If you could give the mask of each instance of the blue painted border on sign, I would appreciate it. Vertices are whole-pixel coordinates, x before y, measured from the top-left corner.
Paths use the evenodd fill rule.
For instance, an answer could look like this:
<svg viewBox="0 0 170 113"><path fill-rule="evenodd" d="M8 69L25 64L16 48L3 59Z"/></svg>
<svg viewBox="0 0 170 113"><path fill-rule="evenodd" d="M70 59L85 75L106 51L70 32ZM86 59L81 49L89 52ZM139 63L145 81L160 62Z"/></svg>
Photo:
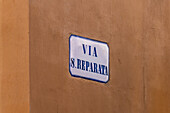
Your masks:
<svg viewBox="0 0 170 113"><path fill-rule="evenodd" d="M81 78L95 81L103 83L106 83L110 80L110 62L109 64L110 60L109 58L110 50L108 44L106 42L102 42L97 40L91 39L84 37L72 34L71 34L69 38L69 71L71 75L71 76L76 77L77 77ZM101 81L99 80L86 77L83 77L79 75L74 75L71 73L70 66L70 47L71 49L70 44L70 40L72 36L75 36L76 37L85 39L97 42L101 43L106 44L109 50L108 51L108 61L109 69L108 80L105 82L106 81Z"/></svg>

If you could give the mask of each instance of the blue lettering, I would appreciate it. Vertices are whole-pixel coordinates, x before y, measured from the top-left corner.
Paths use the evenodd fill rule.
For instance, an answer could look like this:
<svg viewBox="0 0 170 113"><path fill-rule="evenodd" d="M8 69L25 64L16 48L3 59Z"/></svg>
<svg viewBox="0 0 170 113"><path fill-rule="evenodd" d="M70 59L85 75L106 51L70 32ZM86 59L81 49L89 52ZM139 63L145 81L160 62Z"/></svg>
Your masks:
<svg viewBox="0 0 170 113"><path fill-rule="evenodd" d="M83 48L83 51L85 55L86 53L87 45L82 44Z"/></svg>
<svg viewBox="0 0 170 113"><path fill-rule="evenodd" d="M89 63L90 62L86 61L86 71L88 71Z"/></svg>
<svg viewBox="0 0 170 113"><path fill-rule="evenodd" d="M91 55L91 46L89 46L89 55Z"/></svg>
<svg viewBox="0 0 170 113"><path fill-rule="evenodd" d="M94 63L94 72L97 73L98 73L97 70L97 65L98 64Z"/></svg>
<svg viewBox="0 0 170 113"><path fill-rule="evenodd" d="M75 60L75 58L71 58L70 60L71 60L70 62L70 66L73 68L75 68L87 71L96 73L104 75L108 75L109 74L108 71L108 67L107 66L95 63L83 60L77 59L77 62ZM76 62L77 64L77 65L76 67Z"/></svg>
<svg viewBox="0 0 170 113"><path fill-rule="evenodd" d="M82 70L85 70L85 62L86 61L82 60Z"/></svg>
<svg viewBox="0 0 170 113"><path fill-rule="evenodd" d="M91 62L90 65L90 70L88 71L93 72L93 66Z"/></svg>
<svg viewBox="0 0 170 113"><path fill-rule="evenodd" d="M75 66L75 59L73 58L71 58L71 63L70 65L73 69Z"/></svg>
<svg viewBox="0 0 170 113"><path fill-rule="evenodd" d="M106 75L108 75L107 70L107 66L105 66L106 68Z"/></svg>
<svg viewBox="0 0 170 113"><path fill-rule="evenodd" d="M100 73L104 75L104 70L105 66L103 65L101 65L102 69L102 73Z"/></svg>
<svg viewBox="0 0 170 113"><path fill-rule="evenodd" d="M96 48L95 46L94 49L93 56L97 57L97 53Z"/></svg>
<svg viewBox="0 0 170 113"><path fill-rule="evenodd" d="M101 65L99 63L99 72L101 75Z"/></svg>
<svg viewBox="0 0 170 113"><path fill-rule="evenodd" d="M81 60L79 59L77 59L77 69L81 69Z"/></svg>

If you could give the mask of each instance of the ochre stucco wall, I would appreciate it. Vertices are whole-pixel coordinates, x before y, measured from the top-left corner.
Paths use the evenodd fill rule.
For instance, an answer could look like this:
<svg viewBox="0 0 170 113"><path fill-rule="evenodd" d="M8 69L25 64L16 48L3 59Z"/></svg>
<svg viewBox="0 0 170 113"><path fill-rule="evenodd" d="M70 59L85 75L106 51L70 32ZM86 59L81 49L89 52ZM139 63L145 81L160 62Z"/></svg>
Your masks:
<svg viewBox="0 0 170 113"><path fill-rule="evenodd" d="M0 0L0 113L76 113L170 113L170 61L170 21L170 0L80 0L4 0ZM96 82L72 77L69 72L69 37L71 33L98 40L103 41L108 43L110 48L110 81L106 84Z"/></svg>
<svg viewBox="0 0 170 113"><path fill-rule="evenodd" d="M145 9L144 16L144 24L143 22L144 30L143 34L144 40L143 38L144 50L144 72L143 72L145 76L145 105L146 113L170 113L170 61L170 20L170 1L168 0L163 0L165 1L159 0L145 0L144 5Z"/></svg>
<svg viewBox="0 0 170 113"><path fill-rule="evenodd" d="M66 1L62 0L42 0L40 1L30 0L30 66L31 88L31 113L95 113L170 113L170 92L169 88L170 76L170 32L169 22L170 18L170 0L114 0L70 0ZM107 42L110 47L110 80L107 84L103 84L92 81L71 77L68 67L69 67L69 37L71 33L98 40Z"/></svg>
<svg viewBox="0 0 170 113"><path fill-rule="evenodd" d="M27 0L0 0L0 27L1 25L0 34L0 113L29 113L29 1Z"/></svg>

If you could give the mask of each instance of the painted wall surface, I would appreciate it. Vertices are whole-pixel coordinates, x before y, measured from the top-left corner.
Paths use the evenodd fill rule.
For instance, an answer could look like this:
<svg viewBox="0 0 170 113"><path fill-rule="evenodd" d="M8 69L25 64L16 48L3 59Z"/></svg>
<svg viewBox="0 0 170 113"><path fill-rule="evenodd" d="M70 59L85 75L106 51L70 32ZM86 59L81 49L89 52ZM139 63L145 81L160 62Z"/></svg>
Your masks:
<svg viewBox="0 0 170 113"><path fill-rule="evenodd" d="M29 4L28 0L0 0L0 113L29 113Z"/></svg>
<svg viewBox="0 0 170 113"><path fill-rule="evenodd" d="M87 0L30 0L30 61L31 93L31 113L170 113L170 61L170 32L169 34L170 28L170 0ZM69 37L72 33L78 35L91 38L97 40L107 42L110 48L110 81L106 84L96 82L72 77L69 72Z"/></svg>
<svg viewBox="0 0 170 113"><path fill-rule="evenodd" d="M143 42L144 46L144 69L145 81L144 79L145 85L145 108L147 113L170 113L170 88L169 90L170 84L169 85L170 79L170 29L170 1L168 0L163 1L159 0L155 1L156 0L151 0L147 1L143 4L146 8L146 9L144 13L144 32L143 34L144 38Z"/></svg>
<svg viewBox="0 0 170 113"><path fill-rule="evenodd" d="M0 0L0 113L88 113L170 113L170 51L170 0L80 0L10 0ZM105 84L79 78L71 77L69 70L69 37L72 33L78 35L101 41L107 42L110 48L110 81Z"/></svg>

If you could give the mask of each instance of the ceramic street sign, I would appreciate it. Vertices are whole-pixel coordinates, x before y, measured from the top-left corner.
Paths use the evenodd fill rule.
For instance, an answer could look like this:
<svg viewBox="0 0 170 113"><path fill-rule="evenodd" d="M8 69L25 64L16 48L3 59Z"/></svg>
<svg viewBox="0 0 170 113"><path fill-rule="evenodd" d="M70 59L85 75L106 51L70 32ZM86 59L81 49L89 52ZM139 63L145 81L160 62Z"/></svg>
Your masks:
<svg viewBox="0 0 170 113"><path fill-rule="evenodd" d="M109 79L109 48L107 44L108 43L98 41L83 37L75 35L71 35L69 39L69 70L71 75L75 77L85 78L88 79L100 82L107 83Z"/></svg>

